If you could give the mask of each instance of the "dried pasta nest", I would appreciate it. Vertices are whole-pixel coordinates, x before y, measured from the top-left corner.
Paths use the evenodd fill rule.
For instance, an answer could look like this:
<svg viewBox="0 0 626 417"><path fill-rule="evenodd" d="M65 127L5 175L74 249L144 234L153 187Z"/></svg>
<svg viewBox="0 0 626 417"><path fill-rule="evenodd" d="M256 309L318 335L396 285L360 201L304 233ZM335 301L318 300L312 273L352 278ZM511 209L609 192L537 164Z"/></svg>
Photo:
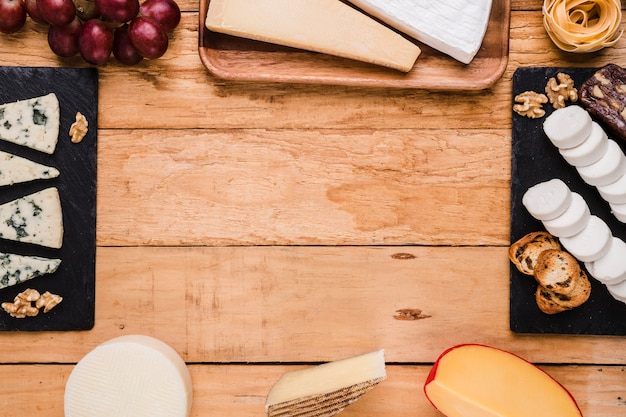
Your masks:
<svg viewBox="0 0 626 417"><path fill-rule="evenodd" d="M542 11L544 26L549 36L558 48L564 51L577 53L594 52L606 47L612 46L619 40L623 33L620 27L622 17L621 0L544 0Z"/></svg>

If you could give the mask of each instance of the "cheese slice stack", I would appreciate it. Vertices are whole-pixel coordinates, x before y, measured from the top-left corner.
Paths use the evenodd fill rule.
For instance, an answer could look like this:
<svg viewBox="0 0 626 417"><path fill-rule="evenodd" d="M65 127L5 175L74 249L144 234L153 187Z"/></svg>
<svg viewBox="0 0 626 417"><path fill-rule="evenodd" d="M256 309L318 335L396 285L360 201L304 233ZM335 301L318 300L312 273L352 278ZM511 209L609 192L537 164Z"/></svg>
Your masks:
<svg viewBox="0 0 626 417"><path fill-rule="evenodd" d="M47 95L0 105L0 139L50 154L54 153L58 140L60 121L60 113L59 102L54 92Z"/></svg>
<svg viewBox="0 0 626 417"><path fill-rule="evenodd" d="M414 0L348 0L353 4L390 25L400 31L466 64L470 63L480 48L487 29L492 4L492 0L452 0L442 1Z"/></svg>
<svg viewBox="0 0 626 417"><path fill-rule="evenodd" d="M268 417L281 416L322 417L334 416L386 378L384 351L380 350L362 355L284 374L271 389L268 395L266 403L266 409Z"/></svg>
<svg viewBox="0 0 626 417"><path fill-rule="evenodd" d="M215 32L339 56L392 68L405 72L410 71L421 51L417 46L397 33L360 12L338 0L211 0L206 19L206 27Z"/></svg>
<svg viewBox="0 0 626 417"><path fill-rule="evenodd" d="M50 179L59 176L59 171L55 168L43 165L7 152L0 151L0 186L9 185L41 179Z"/></svg>
<svg viewBox="0 0 626 417"><path fill-rule="evenodd" d="M0 253L0 289L15 285L45 274L52 273L56 271L61 262L61 259L53 259L31 256L25 256L14 254L4 253Z"/></svg>

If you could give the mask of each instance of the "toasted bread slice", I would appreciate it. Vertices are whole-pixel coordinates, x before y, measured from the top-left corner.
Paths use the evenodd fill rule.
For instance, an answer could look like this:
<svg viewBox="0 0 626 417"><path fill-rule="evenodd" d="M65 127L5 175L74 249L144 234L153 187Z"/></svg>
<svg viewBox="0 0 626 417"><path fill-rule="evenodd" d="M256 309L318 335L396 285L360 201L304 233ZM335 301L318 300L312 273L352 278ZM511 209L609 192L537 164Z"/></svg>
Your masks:
<svg viewBox="0 0 626 417"><path fill-rule="evenodd" d="M519 271L527 275L534 275L534 270L538 257L543 251L552 249L561 250L561 246L557 238L553 236L549 233L544 231L538 231L529 233L511 245L509 249L509 258Z"/></svg>
<svg viewBox="0 0 626 417"><path fill-rule="evenodd" d="M559 294L546 288L541 285L538 286L535 295L537 304L541 311L547 314L555 314L575 308L581 305L588 300L591 292L591 284L585 272L581 268L579 278L575 280L575 287L573 292L569 295Z"/></svg>
<svg viewBox="0 0 626 417"><path fill-rule="evenodd" d="M551 249L543 251L538 257L534 270L534 276L539 284L549 290L562 295L571 295L576 288L578 280L583 272L576 258L566 251L560 250Z"/></svg>

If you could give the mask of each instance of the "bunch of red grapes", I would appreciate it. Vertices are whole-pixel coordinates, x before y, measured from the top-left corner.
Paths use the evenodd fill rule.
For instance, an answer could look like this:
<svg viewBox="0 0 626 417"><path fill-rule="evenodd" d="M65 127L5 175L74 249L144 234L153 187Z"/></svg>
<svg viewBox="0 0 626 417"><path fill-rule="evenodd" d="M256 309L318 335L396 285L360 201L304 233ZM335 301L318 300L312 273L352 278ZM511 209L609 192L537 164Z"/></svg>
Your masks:
<svg viewBox="0 0 626 417"><path fill-rule="evenodd" d="M51 49L56 55L66 58L79 54L87 62L94 65L104 65L112 54L121 64L134 65L144 59L155 59L160 57L168 50L169 34L180 23L181 13L175 0L145 0L140 4L140 0L0 0L0 32L11 33L19 31L24 25L28 16L35 22L48 26L48 43Z"/></svg>

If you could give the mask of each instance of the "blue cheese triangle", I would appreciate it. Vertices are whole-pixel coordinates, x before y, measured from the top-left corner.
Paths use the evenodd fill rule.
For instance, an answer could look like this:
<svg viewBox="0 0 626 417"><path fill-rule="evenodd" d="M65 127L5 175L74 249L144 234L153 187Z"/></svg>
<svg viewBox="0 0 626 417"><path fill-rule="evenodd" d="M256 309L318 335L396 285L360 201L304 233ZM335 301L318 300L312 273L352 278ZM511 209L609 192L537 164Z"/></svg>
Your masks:
<svg viewBox="0 0 626 417"><path fill-rule="evenodd" d="M60 264L62 260L32 256L28 256L6 253L0 253L0 289L6 288L46 274L55 272Z"/></svg>
<svg viewBox="0 0 626 417"><path fill-rule="evenodd" d="M27 182L42 179L49 179L58 177L60 173L56 168L37 163L28 159L6 152L0 150L0 186L11 185L18 183Z"/></svg>
<svg viewBox="0 0 626 417"><path fill-rule="evenodd" d="M58 191L54 186L43 190L0 205L0 238L39 245L58 249L62 246L63 234L63 223L61 205Z"/></svg>
<svg viewBox="0 0 626 417"><path fill-rule="evenodd" d="M54 92L47 95L0 105L0 139L50 154L54 153L58 141L60 120L60 111L58 99Z"/></svg>

